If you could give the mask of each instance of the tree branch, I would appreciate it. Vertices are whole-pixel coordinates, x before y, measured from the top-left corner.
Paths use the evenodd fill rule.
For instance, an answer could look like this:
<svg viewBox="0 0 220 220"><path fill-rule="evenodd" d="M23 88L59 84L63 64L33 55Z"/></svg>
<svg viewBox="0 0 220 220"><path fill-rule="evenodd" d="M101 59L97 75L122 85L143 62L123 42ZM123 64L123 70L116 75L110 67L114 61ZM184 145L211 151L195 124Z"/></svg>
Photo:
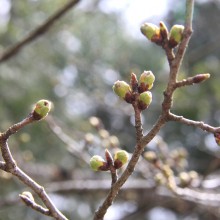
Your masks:
<svg viewBox="0 0 220 220"><path fill-rule="evenodd" d="M10 47L3 52L0 56L0 63L7 60L18 53L23 47L30 43L38 37L42 35L49 30L50 27L68 11L80 1L81 0L72 0L67 3L60 9L56 12L50 17L41 25L30 33L22 40L13 46Z"/></svg>
<svg viewBox="0 0 220 220"><path fill-rule="evenodd" d="M34 114L30 113L27 118L26 118L20 122L12 126L5 132L0 134L0 145L2 156L5 162L6 163L2 162L0 164L1 169L5 171L10 173L15 176L22 182L26 185L30 187L41 199L45 205L48 209L45 213L58 220L67 220L67 219L56 207L50 199L43 187L41 186L32 179L18 167L11 153L10 149L8 145L8 140L10 136L18 131L25 126L35 121ZM25 199L25 205L29 204L30 206L36 210L40 209L42 214L46 210L42 207L40 208L40 207L34 204L30 204Z"/></svg>

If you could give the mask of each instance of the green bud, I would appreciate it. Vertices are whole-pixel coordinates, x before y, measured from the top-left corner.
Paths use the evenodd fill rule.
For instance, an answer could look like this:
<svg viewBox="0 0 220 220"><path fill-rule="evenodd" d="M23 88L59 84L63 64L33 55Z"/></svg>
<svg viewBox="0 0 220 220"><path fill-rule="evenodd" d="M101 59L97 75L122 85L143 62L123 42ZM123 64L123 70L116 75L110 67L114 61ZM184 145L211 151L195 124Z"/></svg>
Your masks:
<svg viewBox="0 0 220 220"><path fill-rule="evenodd" d="M121 168L123 165L127 163L129 157L128 153L124 150L119 150L115 153L114 158L114 167L117 169Z"/></svg>
<svg viewBox="0 0 220 220"><path fill-rule="evenodd" d="M149 39L149 40L158 44L161 43L162 38L161 37L160 32L160 28L157 26L151 23L144 23L141 27L141 31L143 35Z"/></svg>
<svg viewBox="0 0 220 220"><path fill-rule="evenodd" d="M113 88L113 90L119 97L123 99L129 103L131 103L132 99L131 89L129 85L130 84L128 84L124 81L119 81L119 80L115 82L112 88Z"/></svg>
<svg viewBox="0 0 220 220"><path fill-rule="evenodd" d="M139 93L141 93L151 89L153 86L154 80L155 82L155 77L153 73L150 71L144 71L141 75L139 81L139 89L138 87Z"/></svg>
<svg viewBox="0 0 220 220"><path fill-rule="evenodd" d="M172 48L176 47L182 40L183 36L184 26L182 25L175 25L171 28L169 38L169 46Z"/></svg>
<svg viewBox="0 0 220 220"><path fill-rule="evenodd" d="M40 120L47 116L47 115L49 112L51 108L51 102L47 100L39 100L36 104L33 111L33 116L35 120Z"/></svg>
<svg viewBox="0 0 220 220"><path fill-rule="evenodd" d="M108 170L106 164L107 164L106 162L102 157L98 155L94 155L90 160L90 167L95 171L104 171Z"/></svg>
<svg viewBox="0 0 220 220"><path fill-rule="evenodd" d="M145 109L149 106L152 101L152 93L150 91L146 91L146 92L141 93L138 99L138 106L140 110L144 110Z"/></svg>

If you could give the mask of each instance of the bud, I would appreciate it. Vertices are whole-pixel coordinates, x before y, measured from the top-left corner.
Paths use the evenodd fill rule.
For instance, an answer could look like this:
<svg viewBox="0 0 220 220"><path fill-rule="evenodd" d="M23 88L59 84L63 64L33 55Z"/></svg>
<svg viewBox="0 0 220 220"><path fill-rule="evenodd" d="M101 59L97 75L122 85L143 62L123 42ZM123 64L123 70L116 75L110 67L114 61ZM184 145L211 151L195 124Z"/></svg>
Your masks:
<svg viewBox="0 0 220 220"><path fill-rule="evenodd" d="M215 132L214 135L216 143L220 146L220 132Z"/></svg>
<svg viewBox="0 0 220 220"><path fill-rule="evenodd" d="M115 82L112 88L113 88L113 90L119 97L123 99L129 103L131 103L132 99L131 89L129 85L125 82L123 81L119 81L119 80Z"/></svg>
<svg viewBox="0 0 220 220"><path fill-rule="evenodd" d="M130 86L131 84L132 91L135 91L136 92L138 88L138 81L136 75L133 73L131 73Z"/></svg>
<svg viewBox="0 0 220 220"><path fill-rule="evenodd" d="M47 115L49 112L51 108L51 102L47 100L39 100L36 104L33 111L33 118L36 120L40 120L47 116Z"/></svg>
<svg viewBox="0 0 220 220"><path fill-rule="evenodd" d="M21 195L20 193L20 197L24 200L27 200L31 202L34 202L34 198L31 192L27 191L24 191L24 193L23 191Z"/></svg>
<svg viewBox="0 0 220 220"><path fill-rule="evenodd" d="M98 155L94 155L90 160L90 167L95 171L107 171L108 169L106 161L100 156Z"/></svg>
<svg viewBox="0 0 220 220"><path fill-rule="evenodd" d="M153 86L154 80L155 82L155 77L153 73L151 72L153 71L144 71L141 75L139 81L139 89L138 87L139 93L141 93L151 89Z"/></svg>
<svg viewBox="0 0 220 220"><path fill-rule="evenodd" d="M152 151L148 151L144 153L144 157L147 161L151 163L155 163L158 159L156 153Z"/></svg>
<svg viewBox="0 0 220 220"><path fill-rule="evenodd" d="M117 169L121 168L123 165L127 163L129 157L128 153L124 150L120 150L116 152L114 156L114 167Z"/></svg>
<svg viewBox="0 0 220 220"><path fill-rule="evenodd" d="M111 166L113 165L113 159L111 154L106 148L105 153L105 157L108 165Z"/></svg>
<svg viewBox="0 0 220 220"><path fill-rule="evenodd" d="M143 35L147 37L149 40L158 44L160 44L162 40L160 33L160 28L157 26L151 23L144 23L141 27L141 31Z"/></svg>
<svg viewBox="0 0 220 220"><path fill-rule="evenodd" d="M191 179L188 173L186 172L182 172L180 173L179 174L180 186L185 187L189 185L191 181Z"/></svg>
<svg viewBox="0 0 220 220"><path fill-rule="evenodd" d="M173 176L173 172L171 168L167 165L163 165L162 169L163 173L164 174L166 178L172 177Z"/></svg>
<svg viewBox="0 0 220 220"><path fill-rule="evenodd" d="M166 180L163 174L161 173L157 173L154 177L154 179L156 183L156 184L160 185L164 185L166 182Z"/></svg>
<svg viewBox="0 0 220 220"><path fill-rule="evenodd" d="M168 38L168 34L169 34L168 30L165 24L161 21L159 24L160 28L160 33L163 39L164 40Z"/></svg>
<svg viewBox="0 0 220 220"><path fill-rule="evenodd" d="M146 91L146 92L141 93L138 99L138 108L141 110L143 110L147 108L150 104L152 100L152 95L150 91Z"/></svg>
<svg viewBox="0 0 220 220"><path fill-rule="evenodd" d="M209 73L205 73L203 74L199 74L193 77L193 83L199 83L204 81L210 78L210 74Z"/></svg>
<svg viewBox="0 0 220 220"><path fill-rule="evenodd" d="M183 36L184 26L182 25L175 25L171 28L169 38L169 46L172 48L176 47L182 40Z"/></svg>

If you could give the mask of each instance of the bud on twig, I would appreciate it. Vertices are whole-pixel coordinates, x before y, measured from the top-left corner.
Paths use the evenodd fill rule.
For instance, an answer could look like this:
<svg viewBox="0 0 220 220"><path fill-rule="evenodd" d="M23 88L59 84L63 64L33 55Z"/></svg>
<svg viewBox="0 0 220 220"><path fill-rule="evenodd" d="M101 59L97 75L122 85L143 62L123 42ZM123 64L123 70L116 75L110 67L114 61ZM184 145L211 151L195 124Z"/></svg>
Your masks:
<svg viewBox="0 0 220 220"><path fill-rule="evenodd" d="M199 74L193 77L193 83L200 83L210 78L210 74L209 73L205 73L203 74Z"/></svg>
<svg viewBox="0 0 220 220"><path fill-rule="evenodd" d="M131 103L132 99L131 89L129 85L124 81L119 81L119 80L115 82L112 88L113 88L113 90L118 96L126 101L126 102Z"/></svg>
<svg viewBox="0 0 220 220"><path fill-rule="evenodd" d="M169 46L172 48L176 47L182 40L183 36L184 26L182 25L175 25L171 28L169 38Z"/></svg>
<svg viewBox="0 0 220 220"><path fill-rule="evenodd" d="M146 92L141 93L138 99L138 107L140 110L144 110L149 106L152 101L152 93L150 91L146 91Z"/></svg>
<svg viewBox="0 0 220 220"><path fill-rule="evenodd" d="M168 34L169 34L168 30L165 24L161 21L159 24L160 28L160 33L163 39L164 40L168 38Z"/></svg>
<svg viewBox="0 0 220 220"><path fill-rule="evenodd" d="M133 91L137 91L138 87L138 81L136 75L133 73L131 73L130 86L131 84L132 90Z"/></svg>
<svg viewBox="0 0 220 220"><path fill-rule="evenodd" d="M111 154L106 148L105 152L105 156L108 166L112 166L113 164L113 159Z"/></svg>
<svg viewBox="0 0 220 220"><path fill-rule="evenodd" d="M155 43L159 44L163 41L162 40L160 33L160 28L157 26L151 23L144 23L141 27L141 31L144 36L145 36L151 41Z"/></svg>
<svg viewBox="0 0 220 220"><path fill-rule="evenodd" d="M127 163L129 157L128 153L124 150L120 150L116 152L114 158L114 167L117 169L121 168L123 165Z"/></svg>
<svg viewBox="0 0 220 220"><path fill-rule="evenodd" d="M151 89L153 86L154 80L155 82L155 77L153 73L150 71L144 71L141 75L139 81L139 89L138 87L139 93L141 93Z"/></svg>
<svg viewBox="0 0 220 220"><path fill-rule="evenodd" d="M25 192L22 192L22 194L20 194L21 199L24 200L28 200L30 202L34 202L34 198L31 192L27 191L23 191Z"/></svg>
<svg viewBox="0 0 220 220"><path fill-rule="evenodd" d="M90 160L90 167L95 171L107 171L108 169L107 163L106 162L102 157L98 155L94 155Z"/></svg>
<svg viewBox="0 0 220 220"><path fill-rule="evenodd" d="M51 102L47 100L39 100L36 104L33 111L33 118L36 120L40 120L47 116L47 115L49 112L51 108Z"/></svg>

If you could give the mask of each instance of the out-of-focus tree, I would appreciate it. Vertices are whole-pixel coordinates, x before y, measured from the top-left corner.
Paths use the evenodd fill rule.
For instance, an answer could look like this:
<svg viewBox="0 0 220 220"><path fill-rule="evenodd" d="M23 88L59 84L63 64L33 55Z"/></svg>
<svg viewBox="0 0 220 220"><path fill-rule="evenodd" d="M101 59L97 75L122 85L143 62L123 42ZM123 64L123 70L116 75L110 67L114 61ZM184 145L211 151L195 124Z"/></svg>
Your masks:
<svg viewBox="0 0 220 220"><path fill-rule="evenodd" d="M4 130L27 115L31 111L30 104L42 98L50 99L54 105L52 111L53 119L26 127L10 140L10 146L17 162L23 169L37 178L43 185L48 183L48 190L53 188L52 182L58 183L62 180L74 180L87 181L84 177L91 179L105 179L110 177L106 174L95 174L90 171L87 164L73 153L71 155L71 148L59 138L49 129L48 122L51 126L54 120L71 138L70 144L83 148L91 138L98 147L88 147L88 154L99 152L99 147L107 147L109 143L109 136L120 140L119 146L130 152L135 144L134 118L131 107L118 100L112 91L112 85L117 79L129 81L130 72L135 72L138 76L145 70L151 69L155 73L156 81L153 90L153 102L147 114L143 113L143 121L148 120L143 126L146 131L150 130L160 113L160 108L168 75L168 70L165 55L157 46L132 37L123 26L124 24L116 13L105 13L99 7L99 1L92 1L87 4L83 2L56 22L46 33L25 47L16 55L1 63L0 76L0 129ZM194 74L207 72L211 73L212 79L204 85L189 87L177 91L175 95L176 102L173 108L176 114L195 120L202 120L217 127L219 121L218 82L219 57L218 38L218 1L210 1L203 4L197 4L195 8L194 32L185 61L180 73L180 80ZM46 20L54 11L63 6L63 1L9 1L5 0L1 3L5 7L10 6L0 26L0 32L1 52L18 42L32 30ZM189 169L193 168L203 173L207 173L207 160L211 161L210 168L218 166L218 159L213 162L213 154L217 155L218 151L212 135L203 133L195 128L171 122L160 134L168 144L166 149L170 152L177 147L185 147L190 153ZM50 194L60 209L71 219L90 219L99 204L105 190L87 192L76 188L74 192L70 190L65 195ZM37 213L24 207L18 206L14 199L16 192L22 190L23 186L10 176L0 171L2 185L0 193L6 202L1 211L2 219L14 219L15 214L20 219L45 219ZM164 205L153 198L147 206L144 199L150 200L146 193L152 190L150 181L148 191L136 190L132 189L124 192L114 207L113 212L120 209L116 205L121 206L121 201L128 201L121 210L124 215L133 211L133 215L144 220L144 216L150 216L153 207ZM184 5L179 4L178 8L168 14L167 23L171 26L176 23L184 23ZM105 128L104 132L108 131L107 136L94 128L88 120L92 115L100 118ZM179 206L174 202L170 205L165 203L164 207L173 208L178 214L187 210L190 214L201 215L189 207L178 211ZM144 177L148 179L152 169L151 165L146 168L146 172L142 172L143 160L135 175L140 178ZM7 207L7 201L16 205ZM215 216L211 211L207 218ZM153 143L150 147L154 149L157 144Z"/></svg>

